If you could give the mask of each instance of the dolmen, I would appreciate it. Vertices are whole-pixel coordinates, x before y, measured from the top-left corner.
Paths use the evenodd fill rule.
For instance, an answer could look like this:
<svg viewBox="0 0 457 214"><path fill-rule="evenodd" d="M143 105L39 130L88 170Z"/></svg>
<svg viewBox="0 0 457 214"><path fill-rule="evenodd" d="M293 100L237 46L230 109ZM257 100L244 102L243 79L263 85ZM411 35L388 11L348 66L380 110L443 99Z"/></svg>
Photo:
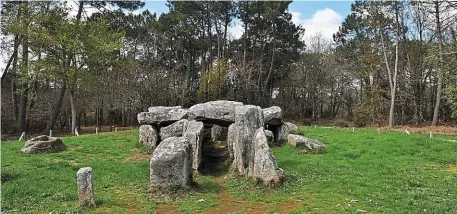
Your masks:
<svg viewBox="0 0 457 214"><path fill-rule="evenodd" d="M61 151L65 149L65 146L60 138L52 137L46 135L42 135L31 139L27 141L21 150L22 152L27 154L44 153L52 153Z"/></svg>
<svg viewBox="0 0 457 214"><path fill-rule="evenodd" d="M209 137L214 141L226 141L229 155L236 173L241 176L249 177L268 186L281 184L284 179L284 172L278 165L270 147L285 145L289 141L288 136L290 132L299 134L297 128L294 124L284 122L281 108L277 106L262 109L260 106L246 105L240 102L224 100L219 100L197 104L187 109L177 106L168 107L158 106L148 108L148 112L142 112L137 115L140 126L139 139L144 145L153 149L152 156L150 160L150 187L152 191L175 189L187 189L192 181L192 174L198 171L201 162L202 152L202 142Z"/></svg>

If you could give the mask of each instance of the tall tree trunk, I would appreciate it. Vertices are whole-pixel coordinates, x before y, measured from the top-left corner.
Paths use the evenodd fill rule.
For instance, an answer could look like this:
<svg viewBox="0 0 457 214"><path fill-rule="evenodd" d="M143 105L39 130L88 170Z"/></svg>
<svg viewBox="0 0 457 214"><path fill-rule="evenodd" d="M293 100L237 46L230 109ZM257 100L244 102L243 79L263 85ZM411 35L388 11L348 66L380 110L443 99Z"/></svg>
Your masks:
<svg viewBox="0 0 457 214"><path fill-rule="evenodd" d="M395 102L397 77L398 69L398 62L399 58L398 54L399 48L399 21L398 19L399 15L399 11L397 3L395 3L396 27L396 42L395 47L396 45L395 54L396 56L394 69L394 73L392 74L388 61L387 55L387 51L384 44L383 33L384 32L380 32L382 48L385 62L389 77L390 95L391 98L389 116L389 128L393 128L394 124Z"/></svg>
<svg viewBox="0 0 457 214"><path fill-rule="evenodd" d="M442 36L440 18L439 3L440 2L436 1L434 2L435 6L436 30L436 31L438 42L439 51L438 55L439 55L438 59L439 61L437 71L438 81L437 85L436 98L434 110L433 119L431 124L432 126L436 126L438 122L440 104L442 92L443 77L442 70L442 59L443 61L442 52Z"/></svg>
<svg viewBox="0 0 457 214"><path fill-rule="evenodd" d="M17 35L15 36L14 51L16 53L13 53L14 57L13 61L12 74L11 72L12 86L12 110L14 118L14 121L17 122L18 116L18 108L17 89L16 81L17 76L18 60L18 50L20 41L19 40L19 36Z"/></svg>
<svg viewBox="0 0 457 214"><path fill-rule="evenodd" d="M53 109L51 118L50 123L49 123L47 128L46 129L46 133L49 133L49 130L52 130L54 127L58 117L60 113L61 105L62 107L63 100L65 93L67 84L65 78L63 78L62 86L61 87L59 93L58 98L55 103Z"/></svg>
<svg viewBox="0 0 457 214"><path fill-rule="evenodd" d="M59 92L59 96L54 105L54 106L50 122L47 127L46 130L47 133L54 128L55 124L60 113L61 105L62 107L63 99L66 91L67 83L65 75L62 79L63 80L62 85L62 86ZM79 4L78 8L78 12L76 18L77 23L79 24L82 14L84 3L84 1L80 1ZM64 63L64 67L69 68L70 68L71 65L72 53L69 53L66 59L67 59ZM74 130L73 128L72 133Z"/></svg>
<svg viewBox="0 0 457 214"><path fill-rule="evenodd" d="M71 115L71 132L73 136L75 134L75 130L77 127L77 113L75 104L74 89L70 89L70 97Z"/></svg>
<svg viewBox="0 0 457 214"><path fill-rule="evenodd" d="M19 130L21 133L26 131L27 104L28 100L28 52L29 54L28 47L28 38L27 31L22 37L22 55L21 72L23 80L21 88L21 99L19 113L18 123ZM27 21L28 11L28 2L24 2L22 6L24 7L24 19L26 19ZM26 26L28 26L28 23L25 23Z"/></svg>
<svg viewBox="0 0 457 214"><path fill-rule="evenodd" d="M267 91L268 87L273 71L274 62L275 58L275 54L276 50L275 51L276 41L274 37L273 36L273 41L272 56L270 66L266 79L264 83L262 97L263 102L264 100L264 105L268 105L267 100L268 100L266 96L267 95ZM275 27L273 24L273 33L275 33Z"/></svg>
<svg viewBox="0 0 457 214"><path fill-rule="evenodd" d="M7 64L1 77L1 82L2 84L11 65L13 62L13 67L14 67L14 63L17 59L19 43L19 36L17 35L15 35L14 39L13 52ZM15 72L14 68L13 70Z"/></svg>

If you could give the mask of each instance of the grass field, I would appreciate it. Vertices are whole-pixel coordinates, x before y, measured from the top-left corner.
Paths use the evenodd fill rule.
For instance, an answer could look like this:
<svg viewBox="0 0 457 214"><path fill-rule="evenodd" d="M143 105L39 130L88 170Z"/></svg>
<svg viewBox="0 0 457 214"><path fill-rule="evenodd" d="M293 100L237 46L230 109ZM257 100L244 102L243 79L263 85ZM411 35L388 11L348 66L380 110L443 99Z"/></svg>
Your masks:
<svg viewBox="0 0 457 214"><path fill-rule="evenodd" d="M305 136L319 139L327 145L325 152L320 154L306 154L288 146L273 149L279 165L285 171L286 177L284 185L280 187L268 188L253 184L247 180L233 178L228 172L218 176L205 175L197 177L196 184L188 194L174 201L161 204L148 198L149 156L146 149L138 142L137 130L62 138L68 149L61 153L50 154L26 155L19 152L24 142L2 142L1 147L1 202L2 211L8 213L152 213L157 212L210 213L361 213L365 211L369 213L457 213L457 147L456 136L435 136L432 140L426 135L413 134L408 136L397 132L379 134L375 131L364 129L358 130L354 133L350 130L307 127L300 127ZM94 176L94 189L97 208L92 210L77 209L76 170L86 166L92 167Z"/></svg>

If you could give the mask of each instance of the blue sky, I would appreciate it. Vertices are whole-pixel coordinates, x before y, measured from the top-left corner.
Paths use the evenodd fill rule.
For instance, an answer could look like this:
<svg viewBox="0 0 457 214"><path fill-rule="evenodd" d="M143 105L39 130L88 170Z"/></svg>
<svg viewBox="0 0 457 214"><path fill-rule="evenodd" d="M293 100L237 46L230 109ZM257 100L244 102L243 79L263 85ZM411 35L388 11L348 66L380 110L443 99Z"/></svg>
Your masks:
<svg viewBox="0 0 457 214"><path fill-rule="evenodd" d="M336 32L339 26L346 16L350 13L350 9L352 1L293 1L289 6L289 10L292 14L294 23L302 25L305 29L305 38L314 35L321 32L324 38L331 39L332 34ZM168 11L164 1L146 1L145 7L142 9L147 9L160 15L160 14ZM234 38L238 38L242 33L241 23L235 22L230 30Z"/></svg>

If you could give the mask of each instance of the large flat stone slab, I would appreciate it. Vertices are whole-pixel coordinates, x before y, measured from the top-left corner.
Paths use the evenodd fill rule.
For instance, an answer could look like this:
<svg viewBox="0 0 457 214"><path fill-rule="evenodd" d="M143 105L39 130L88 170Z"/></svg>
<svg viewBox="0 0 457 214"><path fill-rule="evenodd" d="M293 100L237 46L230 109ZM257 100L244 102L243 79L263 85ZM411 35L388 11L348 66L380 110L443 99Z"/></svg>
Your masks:
<svg viewBox="0 0 457 214"><path fill-rule="evenodd" d="M266 125L281 125L283 122L283 116L281 108L277 106L271 106L271 107L263 109L264 119Z"/></svg>
<svg viewBox="0 0 457 214"><path fill-rule="evenodd" d="M293 146L297 148L308 149L306 150L313 151L320 150L326 147L325 144L321 143L319 140L305 137L300 135L290 134L288 136L288 143Z"/></svg>
<svg viewBox="0 0 457 214"><path fill-rule="evenodd" d="M227 127L235 121L235 108L238 106L243 106L243 103L234 101L220 100L216 101L212 101L195 105L188 109L189 120L193 120L202 121L205 123L215 124Z"/></svg>
<svg viewBox="0 0 457 214"><path fill-rule="evenodd" d="M137 119L140 125L141 124L153 125L157 127L161 127L166 126L182 119L186 119L187 117L187 109L184 109L180 106L167 107L161 106L157 106L153 107L149 107L148 112L142 112L137 115Z"/></svg>

